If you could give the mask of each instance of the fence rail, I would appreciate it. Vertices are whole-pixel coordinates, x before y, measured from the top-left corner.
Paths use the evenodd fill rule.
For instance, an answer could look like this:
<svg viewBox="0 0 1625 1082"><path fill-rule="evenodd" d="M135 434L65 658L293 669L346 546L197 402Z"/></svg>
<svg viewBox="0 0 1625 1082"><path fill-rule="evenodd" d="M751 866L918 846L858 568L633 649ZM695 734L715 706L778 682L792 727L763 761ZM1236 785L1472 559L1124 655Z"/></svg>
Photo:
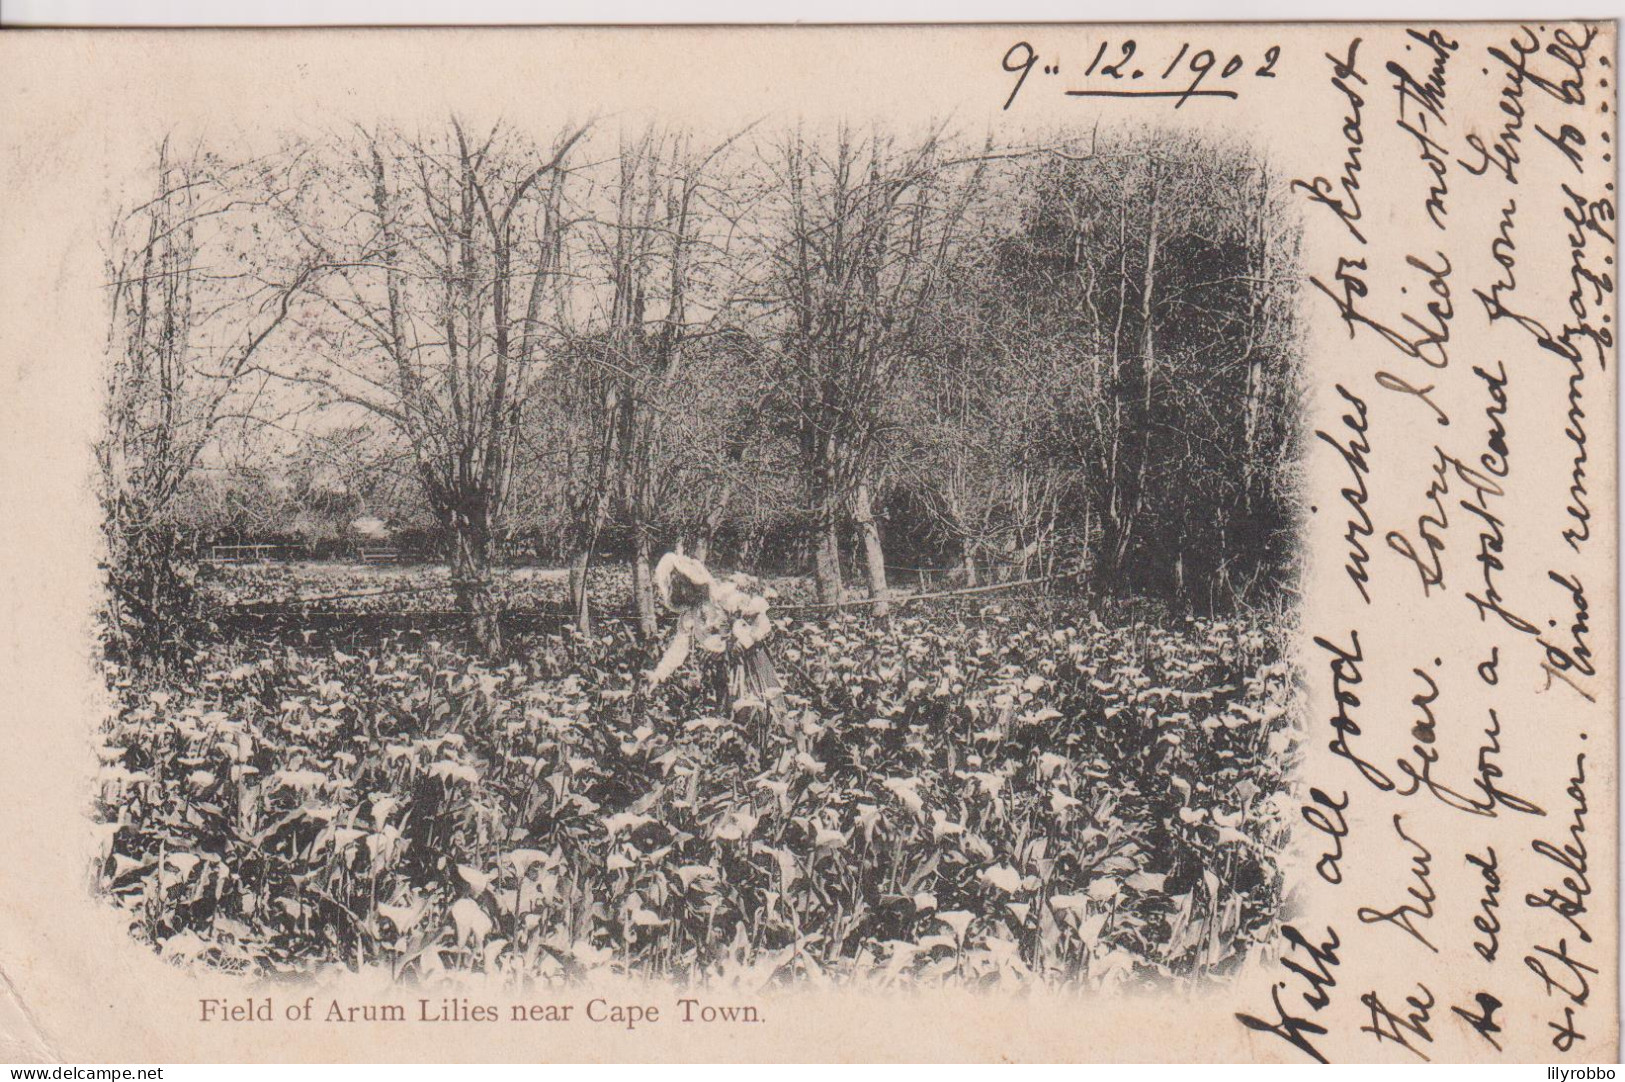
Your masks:
<svg viewBox="0 0 1625 1082"><path fill-rule="evenodd" d="M902 591L887 591L888 596L850 599L839 602L812 603L777 607L778 611L815 611L848 608L863 608L885 603L899 607L917 601L950 599L978 595L1029 586L1042 585L1058 581L1076 579L1074 574L1059 574L949 590L918 593L910 593Z"/></svg>
<svg viewBox="0 0 1625 1082"><path fill-rule="evenodd" d="M215 563L228 564L255 562L286 561L303 557L307 552L302 546L283 544L217 544L209 547L208 560Z"/></svg>

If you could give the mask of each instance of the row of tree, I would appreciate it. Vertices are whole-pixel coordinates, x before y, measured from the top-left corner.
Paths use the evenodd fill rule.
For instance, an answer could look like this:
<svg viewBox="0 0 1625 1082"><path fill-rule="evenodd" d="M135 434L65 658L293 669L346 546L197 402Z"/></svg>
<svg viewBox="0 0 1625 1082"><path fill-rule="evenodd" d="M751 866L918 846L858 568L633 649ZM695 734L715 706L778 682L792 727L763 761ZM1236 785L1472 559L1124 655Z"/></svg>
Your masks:
<svg viewBox="0 0 1625 1082"><path fill-rule="evenodd" d="M115 627L161 621L179 533L205 525L211 507L251 506L222 477L250 477L311 509L326 501L436 528L477 639L501 648L490 568L495 547L521 535L570 560L578 616L590 621L589 570L608 551L631 561L641 622L654 630L653 558L670 545L743 566L806 561L824 602L842 602L854 561L877 613L885 615L889 559L952 561L968 584L992 566L1076 570L1099 590L1160 594L1203 609L1242 603L1288 574L1301 353L1294 322L1298 233L1279 179L1253 150L1170 133L1088 134L1017 147L930 131L750 129L715 139L658 127L615 137L575 126L540 139L505 125L477 131L455 119L432 131L376 129L289 140L274 153L246 160L167 143L157 150L150 192L117 216L109 243L110 423L102 448Z"/></svg>

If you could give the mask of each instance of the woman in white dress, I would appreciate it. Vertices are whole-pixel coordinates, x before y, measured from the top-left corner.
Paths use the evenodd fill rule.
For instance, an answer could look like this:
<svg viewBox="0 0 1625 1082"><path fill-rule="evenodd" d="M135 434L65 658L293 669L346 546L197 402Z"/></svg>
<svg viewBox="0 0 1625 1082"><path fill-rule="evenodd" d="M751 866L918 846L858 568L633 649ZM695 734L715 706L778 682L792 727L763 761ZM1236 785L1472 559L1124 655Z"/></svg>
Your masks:
<svg viewBox="0 0 1625 1082"><path fill-rule="evenodd" d="M650 684L659 684L682 666L696 646L701 652L700 660L726 667L726 691L733 714L763 710L782 722L788 713L783 690L764 642L773 632L766 599L754 590L755 582L746 575L713 576L699 560L679 553L668 553L659 560L654 575L656 589L665 608L680 615L675 635L655 669L649 673Z"/></svg>

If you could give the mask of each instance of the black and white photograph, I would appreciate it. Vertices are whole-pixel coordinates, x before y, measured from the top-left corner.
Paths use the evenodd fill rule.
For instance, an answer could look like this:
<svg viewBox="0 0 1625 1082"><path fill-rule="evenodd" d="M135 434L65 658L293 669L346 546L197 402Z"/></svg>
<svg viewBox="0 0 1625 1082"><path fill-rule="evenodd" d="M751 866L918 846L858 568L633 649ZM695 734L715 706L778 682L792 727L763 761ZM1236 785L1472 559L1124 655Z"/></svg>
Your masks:
<svg viewBox="0 0 1625 1082"><path fill-rule="evenodd" d="M106 536L105 675L118 707L101 734L96 889L164 959L253 974L380 966L402 982L460 969L563 982L600 969L691 981L1025 984L1222 980L1279 928L1294 734L1286 637L1293 623L1299 391L1298 222L1267 156L1243 142L1129 125L998 137L945 120L909 128L767 119L729 133L586 120L550 133L455 115L426 128L360 118L247 146L221 135L167 137L106 225L107 415L100 451Z"/></svg>

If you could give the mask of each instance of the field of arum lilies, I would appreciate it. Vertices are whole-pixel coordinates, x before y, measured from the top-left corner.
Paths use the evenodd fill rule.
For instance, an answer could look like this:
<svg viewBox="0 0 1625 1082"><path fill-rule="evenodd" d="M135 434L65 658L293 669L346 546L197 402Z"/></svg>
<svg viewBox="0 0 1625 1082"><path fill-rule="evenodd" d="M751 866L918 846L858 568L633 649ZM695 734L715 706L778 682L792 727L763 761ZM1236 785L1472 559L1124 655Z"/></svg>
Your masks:
<svg viewBox="0 0 1625 1082"><path fill-rule="evenodd" d="M620 623L589 639L571 630L520 637L510 664L487 666L453 643L387 638L345 651L250 637L210 644L162 676L108 669L116 710L102 731L95 808L101 846L94 882L139 939L170 960L262 975L382 967L409 982L463 969L547 982L607 971L688 981L1072 982L1095 987L1163 978L1224 977L1273 936L1282 901L1281 855L1291 826L1284 782L1296 752L1282 624L1261 618L1112 627L1065 608L1005 617L994 606L971 618L943 613L896 617L888 628L859 616L781 620L772 644L793 711L788 723L730 721L693 666L653 690L636 678L658 655Z"/></svg>

